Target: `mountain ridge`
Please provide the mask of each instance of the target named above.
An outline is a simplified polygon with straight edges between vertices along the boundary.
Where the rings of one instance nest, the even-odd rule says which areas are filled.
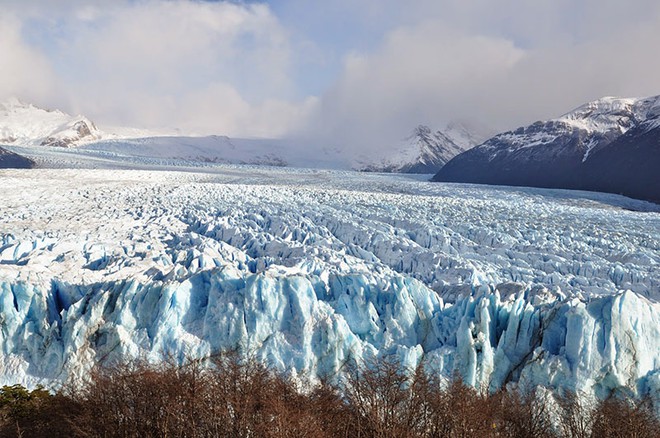
[[[228,137],[224,135],[195,136],[182,134],[176,130],[164,130],[152,131],[137,128],[115,127],[99,129],[94,122],[82,115],[72,116],[60,110],[47,110],[12,97],[4,102],[0,102],[0,143],[17,149],[13,152],[23,153],[39,162],[41,152],[39,147],[75,148],[84,153],[91,151],[96,154],[107,153],[139,160],[150,158],[191,162],[285,166],[382,172],[433,174],[454,156],[486,139],[491,131],[478,125],[455,121],[450,123],[442,130],[433,131],[427,125],[420,125],[395,148],[386,148],[368,155],[355,155],[344,147],[315,148],[294,139],[256,139]]]
[[[587,103],[557,118],[539,122],[494,136],[475,148],[458,155],[447,163],[431,180],[440,182],[457,182],[587,190],[610,192],[653,201],[660,200],[660,183],[655,169],[660,168],[660,95],[644,98],[619,98],[607,97]]]

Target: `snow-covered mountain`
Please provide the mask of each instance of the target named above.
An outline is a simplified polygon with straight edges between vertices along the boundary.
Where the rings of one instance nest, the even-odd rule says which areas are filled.
[[[465,123],[450,122],[444,130],[438,130],[434,132],[428,126],[419,125],[408,138],[404,140],[403,144],[391,151],[385,151],[379,155],[360,158],[354,168],[363,171],[407,173],[420,173],[424,174],[435,173],[455,156],[479,144],[488,138],[492,133],[482,127],[478,129]]]
[[[495,136],[477,147],[458,155],[444,166],[434,177],[434,181],[461,182],[580,189],[613,192],[646,199],[660,200],[660,129],[660,96],[639,99],[605,98],[584,105],[556,119],[540,122]]]
[[[376,356],[391,356],[412,369],[420,363],[445,378],[459,372],[468,384],[493,390],[509,384],[570,389],[605,397],[617,391],[656,397],[660,394],[660,269],[660,206],[615,195],[552,190],[433,184],[408,176],[292,169],[219,166],[196,172],[37,169],[29,172],[17,170],[0,172],[0,187],[12,187],[0,196],[0,367],[0,384],[49,384],[84,375],[95,364],[139,358],[155,361],[207,356],[228,349],[240,349],[278,369],[306,378],[337,376],[348,363]]]
[[[138,163],[147,161],[172,163],[179,160],[185,164],[199,163],[251,164],[255,165],[342,168],[349,168],[348,160],[344,159],[339,150],[318,151],[308,145],[290,140],[269,139],[232,138],[221,135],[196,136],[184,135],[173,129],[150,130],[126,127],[104,127],[100,129],[89,119],[80,115],[75,117],[58,110],[46,110],[13,98],[0,104],[0,144],[33,160],[40,166],[51,167],[62,164],[75,165],[74,154],[88,163],[111,159]],[[75,152],[58,151],[57,148],[76,148]]]
[[[341,147],[321,149],[310,144],[290,139],[263,139],[237,138],[220,135],[197,136],[183,135],[175,130],[151,130],[121,127],[97,127],[94,122],[81,115],[75,117],[58,110],[46,110],[13,98],[0,104],[0,145],[5,145],[35,161],[41,166],[52,167],[53,161],[43,162],[44,150],[39,148],[58,147],[75,148],[88,155],[103,154],[106,159],[112,154],[122,160],[177,160],[189,163],[213,163],[265,165],[336,169],[353,169],[369,171],[415,173],[434,173],[454,156],[480,143],[491,134],[489,130],[476,124],[452,122],[441,131],[432,132],[431,128],[421,125],[399,147],[356,158]],[[50,158],[61,153],[51,151]]]
[[[81,115],[73,116],[58,110],[46,110],[21,101],[16,98],[12,98],[0,103],[0,144],[11,145],[34,145],[64,147],[68,147],[85,142],[93,141],[101,138],[101,134],[93,122]]]

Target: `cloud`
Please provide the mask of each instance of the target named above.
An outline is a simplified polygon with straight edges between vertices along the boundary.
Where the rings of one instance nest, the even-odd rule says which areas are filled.
[[[324,142],[368,153],[377,149],[391,146],[407,135],[418,122],[438,127],[453,119],[474,119],[501,130],[510,129],[541,119],[555,117],[587,101],[607,95],[640,96],[660,94],[660,80],[656,73],[660,67],[660,58],[654,55],[660,36],[660,7],[645,0],[638,1],[649,7],[635,8],[612,1],[554,2],[533,2],[507,1],[498,2],[476,1],[412,2],[402,19],[411,23],[389,30],[376,50],[351,53],[345,57],[343,69],[335,84],[324,93],[306,134],[309,138],[320,135]]]
[[[308,105],[303,98],[299,103],[292,99],[295,86],[291,81],[292,57],[288,32],[265,4],[241,4],[228,2],[166,1],[129,1],[80,3],[68,2],[58,8],[36,9],[37,2],[29,2],[28,7],[14,11],[24,29],[22,37],[15,36],[9,45],[14,53],[31,42],[30,50],[60,80],[60,105],[73,112],[80,112],[107,123],[153,127],[181,128],[192,133],[220,133],[232,135],[254,135],[279,136],[292,127],[299,112],[295,107],[304,108]],[[288,108],[267,119],[271,107]],[[32,82],[28,77],[22,88],[29,87]],[[19,94],[21,87],[11,85]],[[29,59],[21,65],[37,62]],[[25,37],[27,29],[32,36]]]
[[[205,133],[240,133],[241,136],[265,138],[282,137],[295,130],[304,124],[308,115],[316,104],[316,99],[311,97],[301,102],[290,102],[283,100],[267,99],[257,104],[249,104],[239,95],[235,89],[223,83],[214,83],[196,93],[190,93],[178,102],[177,108],[172,108],[178,115],[179,126],[185,126],[190,132]]]
[[[323,96],[311,131],[333,139],[339,144],[388,145],[406,136],[411,129],[419,123],[437,124],[452,119],[472,116],[462,101],[479,99],[475,92],[475,86],[483,89],[508,73],[509,69],[525,54],[509,41],[461,34],[444,28],[438,21],[428,20],[414,27],[397,29],[390,34],[384,44],[375,54],[352,54],[347,57],[341,79]]]
[[[240,136],[301,136],[310,146],[345,146],[349,149],[367,151],[393,146],[421,122],[438,128],[451,119],[473,119],[503,130],[558,115],[586,101],[605,95],[640,96],[660,93],[660,59],[655,54],[660,36],[660,5],[654,0],[634,0],[625,3],[613,0],[503,0],[496,2],[489,0],[336,0],[319,3],[297,0],[254,2],[171,0],[64,1],[28,0],[4,3],[0,25],[0,55],[4,61],[0,76],[0,97],[15,94],[40,104],[88,115],[102,124],[176,128],[195,133],[213,133]]]
[[[0,58],[2,62],[2,68],[0,68],[0,97],[22,96],[26,99],[41,99],[46,102],[52,100],[56,81],[47,58],[23,42],[20,33],[20,22],[10,14],[0,16]]]

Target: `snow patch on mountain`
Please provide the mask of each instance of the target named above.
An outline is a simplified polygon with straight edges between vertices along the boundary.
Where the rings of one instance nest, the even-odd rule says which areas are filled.
[[[647,98],[627,98],[605,97],[581,106],[557,119],[577,128],[590,132],[598,132],[617,131],[622,134],[635,125],[647,122],[660,116],[660,95]]]
[[[509,152],[521,149],[550,145],[563,137],[580,135],[580,139],[575,145],[584,152],[584,162],[595,146],[603,147],[632,128],[642,125],[647,131],[660,125],[660,96],[645,98],[621,98],[607,97],[585,104],[558,118],[542,122],[537,122],[527,127],[500,134],[483,144],[481,148],[485,150],[491,150],[496,155],[504,142]]]

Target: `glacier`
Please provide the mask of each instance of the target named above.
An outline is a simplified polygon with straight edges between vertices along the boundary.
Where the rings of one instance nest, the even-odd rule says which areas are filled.
[[[634,396],[650,395],[660,404],[660,206],[619,196],[573,191],[427,183],[420,177],[242,166],[216,166],[188,171],[44,169],[0,171],[0,212],[0,384],[58,385],[72,378],[83,378],[95,364],[109,364],[134,358],[153,361],[202,357],[237,348],[280,370],[306,380],[339,376],[346,364],[391,355],[410,368],[420,365],[449,378],[457,371],[470,385],[493,391],[508,385],[574,390],[604,397],[619,390]]]

